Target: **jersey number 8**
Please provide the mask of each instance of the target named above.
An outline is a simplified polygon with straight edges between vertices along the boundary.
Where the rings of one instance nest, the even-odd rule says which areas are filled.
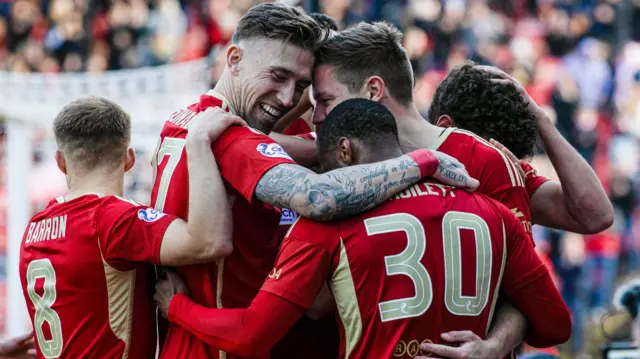
[[[40,350],[45,358],[58,358],[62,352],[63,342],[61,323],[59,316],[52,308],[56,300],[56,277],[54,269],[49,259],[40,259],[29,262],[26,274],[27,278],[27,290],[29,297],[35,308],[34,322],[34,326]],[[43,291],[42,297],[35,290],[36,281],[40,278],[44,278]],[[49,324],[52,338],[48,341],[45,337],[43,329],[45,321]]]
[[[488,303],[490,291],[492,260],[492,248],[488,225],[481,217],[473,214],[451,211],[446,213],[443,219],[442,232],[445,268],[445,303],[448,311],[455,315],[464,316],[475,316],[480,315]],[[426,233],[420,220],[412,215],[404,213],[376,217],[365,220],[365,225],[368,235],[372,235],[395,232],[404,232],[407,238],[407,246],[401,253],[385,257],[386,272],[388,276],[399,275],[406,275],[413,281],[416,296],[392,300],[379,303],[379,309],[382,322],[415,317],[424,314],[430,306],[433,298],[431,277],[421,261],[426,251]],[[469,229],[474,231],[477,258],[476,273],[476,296],[462,296],[462,265],[460,229]]]

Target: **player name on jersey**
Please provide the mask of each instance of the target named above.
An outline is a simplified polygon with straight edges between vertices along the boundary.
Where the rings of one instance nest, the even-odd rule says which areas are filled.
[[[397,195],[392,198],[395,199],[404,199],[414,197],[418,197],[428,195],[432,195],[444,197],[456,197],[454,192],[455,188],[451,186],[430,182],[424,182],[413,185]]]
[[[25,244],[57,239],[66,237],[66,231],[67,215],[52,217],[36,222],[30,223],[27,236],[25,242]]]

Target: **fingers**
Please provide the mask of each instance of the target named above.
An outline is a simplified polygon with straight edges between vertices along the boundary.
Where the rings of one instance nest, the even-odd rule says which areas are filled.
[[[446,358],[455,359],[462,358],[463,355],[458,348],[451,347],[447,345],[435,344],[429,343],[425,343],[420,345],[420,349],[424,352],[435,354]],[[431,359],[433,357],[428,357]]]
[[[496,67],[492,66],[482,65],[477,65],[476,68],[484,71],[489,73],[494,77],[495,77],[516,82],[516,80],[508,74],[505,72]]]
[[[441,334],[441,338],[449,342],[468,342],[478,340],[482,340],[481,338],[471,331],[453,331]]]
[[[247,126],[249,125],[242,119],[239,117],[235,116],[231,119],[230,124],[230,125]]]
[[[33,340],[33,331],[31,331],[29,332],[24,334],[16,337],[14,338],[15,342],[21,345],[28,342],[28,341]]]
[[[506,147],[499,142],[491,138],[490,143],[502,151],[516,167],[520,175],[524,180],[525,177],[525,173],[520,163],[520,160]]]

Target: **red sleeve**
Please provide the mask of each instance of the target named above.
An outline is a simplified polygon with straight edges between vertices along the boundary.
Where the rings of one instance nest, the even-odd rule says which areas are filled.
[[[168,318],[173,323],[179,325],[190,332],[203,341],[220,349],[244,357],[250,357],[267,355],[275,343],[280,340],[299,318],[305,313],[306,309],[297,305],[266,292],[260,291],[248,309],[210,309],[197,304],[183,294],[175,295],[170,302]]]
[[[305,308],[311,308],[315,299],[327,277],[330,267],[330,256],[327,250],[304,239],[288,236],[283,242],[274,268],[263,284],[261,290],[283,298]]]
[[[256,130],[245,127],[235,127],[227,130],[213,145],[213,151],[223,178],[251,203],[255,188],[262,176],[274,166],[285,163],[296,164],[289,155],[274,140]]]
[[[543,176],[539,176],[534,168],[528,163],[524,161],[520,161],[520,164],[525,173],[525,186],[529,197],[533,196],[533,195],[541,185],[551,180]]]
[[[503,221],[506,233],[507,259],[502,284],[502,288],[508,299],[527,319],[530,325],[524,340],[532,346],[542,348],[558,345],[567,341],[571,334],[571,319],[570,314],[553,281],[548,270],[526,239],[526,235],[522,227],[513,216],[504,210]]]
[[[97,232],[103,257],[110,265],[114,265],[117,269],[126,270],[130,261],[141,262],[147,262],[160,265],[160,249],[166,229],[176,217],[161,213],[152,208],[136,204],[116,197],[106,199],[97,216]]]

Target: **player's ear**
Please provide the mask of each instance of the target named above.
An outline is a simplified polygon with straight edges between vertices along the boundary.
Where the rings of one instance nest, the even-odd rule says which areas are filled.
[[[451,127],[455,127],[455,123],[453,119],[448,115],[443,115],[439,117],[436,124],[437,126],[447,128]]]
[[[232,44],[227,50],[226,61],[227,66],[231,71],[232,75],[237,75],[239,69],[239,65],[242,59],[242,50],[236,44]]]
[[[63,174],[67,175],[67,170],[66,161],[64,157],[64,153],[59,149],[57,149],[55,155],[55,159],[58,167]]]
[[[341,137],[338,142],[337,145],[338,160],[341,166],[344,167],[349,166],[354,164],[354,155],[352,145],[349,139],[345,137]]]
[[[125,158],[125,172],[129,171],[135,164],[135,158],[136,160],[135,151],[133,148],[129,148],[127,151]]]
[[[368,99],[376,102],[380,102],[384,98],[386,89],[385,90],[385,85],[384,81],[381,77],[377,76],[373,76],[368,78],[365,85],[366,97]]]

